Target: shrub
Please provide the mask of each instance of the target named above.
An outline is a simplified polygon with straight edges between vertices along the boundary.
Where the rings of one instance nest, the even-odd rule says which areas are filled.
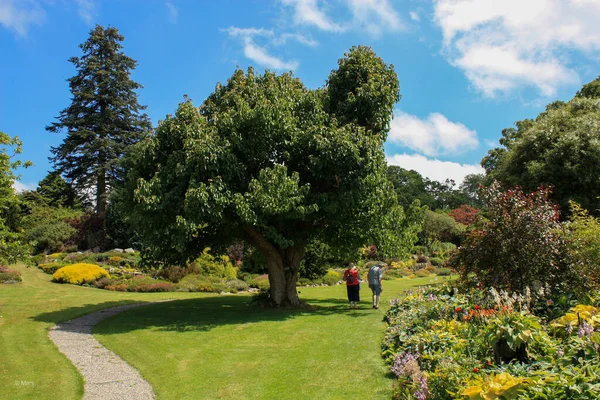
[[[488,222],[470,231],[464,244],[450,259],[449,265],[459,272],[463,281],[472,284],[481,283],[488,287],[492,286],[522,291],[527,287],[535,287],[541,283],[547,282],[554,290],[563,291],[568,288],[581,288],[584,283],[571,266],[560,223],[558,207],[549,200],[550,190],[541,186],[538,191],[528,194],[517,188],[502,192],[498,182],[494,182],[490,187],[482,189],[480,195],[487,207]]]
[[[196,273],[206,276],[229,279],[237,279],[237,270],[230,261],[229,257],[226,255],[216,257],[210,254],[210,248],[205,248],[201,256],[196,259],[190,266]]]
[[[442,276],[447,276],[451,275],[451,269],[449,268],[439,268],[437,272],[437,275]]]
[[[441,212],[434,212],[427,209],[425,216],[423,230],[419,235],[419,239],[420,243],[429,245],[435,241],[446,242],[460,243],[462,237],[466,228],[464,225],[458,223],[450,216]]]
[[[195,292],[212,292],[217,293],[224,292],[228,292],[229,288],[219,279],[214,277],[208,277],[196,274],[192,274],[184,277],[178,284],[178,288],[186,291]]]
[[[431,265],[428,265],[423,269],[431,273],[435,273],[437,272],[437,268],[435,266]]]
[[[0,283],[14,283],[21,282],[22,280],[20,272],[9,268],[8,266],[0,265]]]
[[[307,278],[300,277],[297,282],[297,286],[308,286],[314,284],[314,282]]]
[[[443,266],[444,262],[441,258],[434,257],[429,260],[430,264],[436,267],[440,267]]]
[[[452,210],[448,215],[453,218],[456,222],[467,226],[472,224],[476,221],[477,217],[481,210],[480,210],[468,205],[464,204],[459,207]]]
[[[418,277],[427,277],[431,275],[432,273],[426,269],[423,269],[419,270],[414,274]]]
[[[268,275],[264,274],[256,277],[252,279],[249,283],[250,287],[254,287],[259,289],[262,290],[266,290],[270,288],[270,284],[269,282]]]
[[[99,266],[94,264],[79,263],[65,266],[57,270],[53,275],[53,280],[57,282],[74,284],[78,284],[78,285],[91,282],[99,279],[103,277],[110,277],[107,271]]]
[[[80,253],[69,253],[64,257],[63,261],[71,263],[78,263],[84,261],[89,255],[90,254]]]
[[[338,283],[342,278],[343,277],[341,273],[337,271],[329,269],[323,278],[323,282],[328,285],[334,285]]]
[[[53,262],[51,263],[39,264],[38,267],[43,271],[48,274],[53,274],[59,269],[65,266],[67,264],[57,262]]]
[[[420,246],[414,246],[412,252],[414,254],[427,254],[429,250],[427,246],[423,246],[419,245]]]
[[[245,281],[241,280],[236,279],[232,280],[229,280],[225,282],[226,286],[232,290],[233,292],[237,292],[246,291],[249,289],[249,286]]]
[[[117,266],[121,265],[122,261],[124,261],[124,258],[120,256],[112,256],[107,259],[108,264],[109,264],[113,266]]]
[[[568,245],[578,270],[588,280],[590,287],[596,288],[600,287],[600,219],[590,216],[587,211],[574,202],[570,202],[571,211],[572,213],[567,231],[568,237]]]

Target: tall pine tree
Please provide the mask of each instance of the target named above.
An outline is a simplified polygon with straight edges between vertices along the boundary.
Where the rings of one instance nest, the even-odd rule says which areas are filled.
[[[76,66],[77,74],[68,80],[72,97],[72,104],[60,112],[57,121],[46,127],[49,132],[61,132],[66,129],[67,136],[61,145],[52,148],[53,155],[50,159],[58,172],[64,175],[80,194],[95,192],[97,214],[106,211],[107,192],[116,179],[120,179],[123,173],[119,161],[129,146],[139,141],[151,126],[148,116],[141,112],[147,107],[139,105],[136,90],[143,87],[129,78],[131,73],[138,63],[123,53],[121,43],[125,38],[114,28],[97,25],[90,33],[89,39],[79,47],[84,51],[82,57],[73,57],[68,60]]]

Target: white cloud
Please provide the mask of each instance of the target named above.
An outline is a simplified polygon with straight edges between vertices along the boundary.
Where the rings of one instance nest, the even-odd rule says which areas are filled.
[[[293,7],[294,11],[293,20],[296,25],[304,25],[315,26],[322,30],[332,32],[342,32],[346,30],[346,28],[330,19],[318,5],[316,0],[282,0],[283,4]]]
[[[600,48],[600,0],[507,0],[498,1],[482,0],[435,0],[434,19],[442,30],[444,41],[444,53],[452,64],[462,69],[475,87],[486,95],[491,96],[522,87],[534,87],[546,96],[553,96],[559,87],[577,82],[578,78],[569,55],[573,50],[589,55]]]
[[[45,19],[45,12],[35,0],[0,0],[0,25],[4,26],[5,28],[13,31],[18,35],[23,37],[27,35],[28,30],[30,26],[35,24],[40,25]]]
[[[409,14],[411,19],[412,20],[416,22],[420,22],[420,17],[419,13],[415,11],[411,11]]]
[[[20,193],[20,192],[27,191],[31,191],[36,189],[38,185],[35,183],[23,183],[19,181],[14,181],[13,185],[12,185],[15,190]]]
[[[384,31],[389,31],[393,32],[405,29],[400,17],[387,0],[348,0],[348,5],[353,15],[353,26],[359,26],[373,36],[378,36]]]
[[[298,62],[294,61],[285,61],[268,53],[266,49],[258,45],[249,37],[244,37],[244,55],[249,59],[254,61],[260,65],[277,70],[295,70],[298,66]]]
[[[391,165],[396,165],[409,170],[414,170],[420,173],[421,175],[430,179],[442,182],[447,179],[451,179],[455,181],[457,185],[460,185],[466,176],[470,174],[481,174],[485,172],[479,164],[465,164],[428,158],[422,155],[414,154],[410,155],[404,154],[387,155],[387,162]]]
[[[95,15],[95,5],[93,0],[76,0],[78,8],[78,13],[81,18],[86,24],[91,25],[93,22]]]
[[[421,119],[413,115],[401,112],[397,112],[391,124],[390,131],[388,138],[390,142],[399,144],[407,147],[429,156],[435,156],[441,154],[457,154],[478,147],[479,143],[476,131],[467,128],[464,124],[450,121],[443,115],[439,113],[432,113],[425,119]]]
[[[283,45],[292,40],[307,46],[314,47],[319,44],[312,39],[303,35],[295,33],[290,33],[276,34],[272,29],[256,28],[241,28],[232,26],[226,29],[221,29],[222,32],[226,32],[230,37],[240,39],[243,45],[244,55],[248,58],[265,67],[277,70],[295,70],[299,65],[297,61],[286,61],[270,53],[267,48],[268,45],[277,46]],[[267,42],[267,45],[258,45],[255,38],[261,38],[263,42]]]
[[[177,23],[178,15],[178,9],[170,2],[166,2],[165,5],[168,9],[169,15],[169,21],[172,23]]]

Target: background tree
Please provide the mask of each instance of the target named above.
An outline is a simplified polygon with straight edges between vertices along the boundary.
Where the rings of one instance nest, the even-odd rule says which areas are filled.
[[[0,263],[4,264],[17,262],[15,261],[26,258],[29,252],[29,247],[21,240],[20,215],[20,202],[13,187],[14,182],[17,178],[13,171],[22,166],[27,167],[32,164],[28,162],[23,162],[14,158],[22,153],[22,144],[18,137],[13,138],[2,132],[0,133],[0,152]],[[9,148],[13,148],[12,153],[9,153]]]
[[[41,196],[46,204],[51,207],[61,207],[80,208],[83,206],[71,184],[65,181],[57,171],[51,171],[38,183],[37,191]]]
[[[136,61],[124,54],[121,43],[124,39],[115,28],[107,28],[97,25],[86,42],[80,45],[84,55],[68,59],[75,67],[78,74],[68,80],[72,97],[71,105],[61,111],[57,121],[47,127],[47,131],[58,132],[66,130],[67,135],[62,144],[52,148],[52,160],[58,173],[66,177],[80,194],[84,195],[94,190],[96,199],[96,212],[101,213],[105,211],[107,200],[107,191],[115,179],[123,178],[123,171],[118,162],[129,146],[139,141],[151,126],[148,116],[140,112],[146,107],[139,105],[136,90],[143,87],[129,78],[131,73],[136,66]]]
[[[224,86],[219,84],[198,110],[189,100],[181,104],[176,113],[159,123],[154,136],[142,142],[134,154],[128,167],[126,208],[152,259],[182,262],[197,257],[207,245],[216,250],[231,244],[234,239],[241,238],[258,250],[264,257],[269,275],[271,301],[276,305],[299,304],[296,285],[300,263],[311,240],[318,237],[336,250],[354,253],[362,245],[375,243],[383,254],[398,255],[411,249],[414,233],[403,230],[404,215],[386,175],[386,165],[383,149],[394,105],[399,99],[399,85],[392,65],[386,65],[369,47],[355,47],[339,61],[338,69],[332,71],[324,89],[310,90],[289,73],[277,75],[268,71],[263,75],[237,70]]]
[[[600,81],[596,80],[588,84],[569,102],[553,102],[533,121],[529,120],[517,122],[517,129],[512,128],[504,131],[501,143],[504,147],[493,150],[481,161],[489,176],[502,182],[507,187],[521,185],[524,190],[533,191],[540,185],[553,186],[552,196],[561,206],[563,213],[569,213],[568,200],[574,200],[595,215],[600,214],[600,200],[600,123],[600,107],[597,87],[600,85]]]

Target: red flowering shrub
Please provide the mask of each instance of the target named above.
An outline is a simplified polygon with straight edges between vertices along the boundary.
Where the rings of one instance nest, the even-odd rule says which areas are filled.
[[[541,186],[537,191],[527,194],[518,187],[502,193],[499,183],[495,182],[489,187],[482,189],[480,195],[487,207],[486,215],[488,220],[470,230],[464,243],[450,259],[449,265],[459,272],[463,281],[473,285],[480,283],[487,287],[508,288],[522,292],[527,286],[532,287],[537,283],[547,283],[556,290],[569,290],[581,287],[583,282],[572,266],[564,238],[564,230],[559,221],[559,208],[549,200],[550,190]]]

